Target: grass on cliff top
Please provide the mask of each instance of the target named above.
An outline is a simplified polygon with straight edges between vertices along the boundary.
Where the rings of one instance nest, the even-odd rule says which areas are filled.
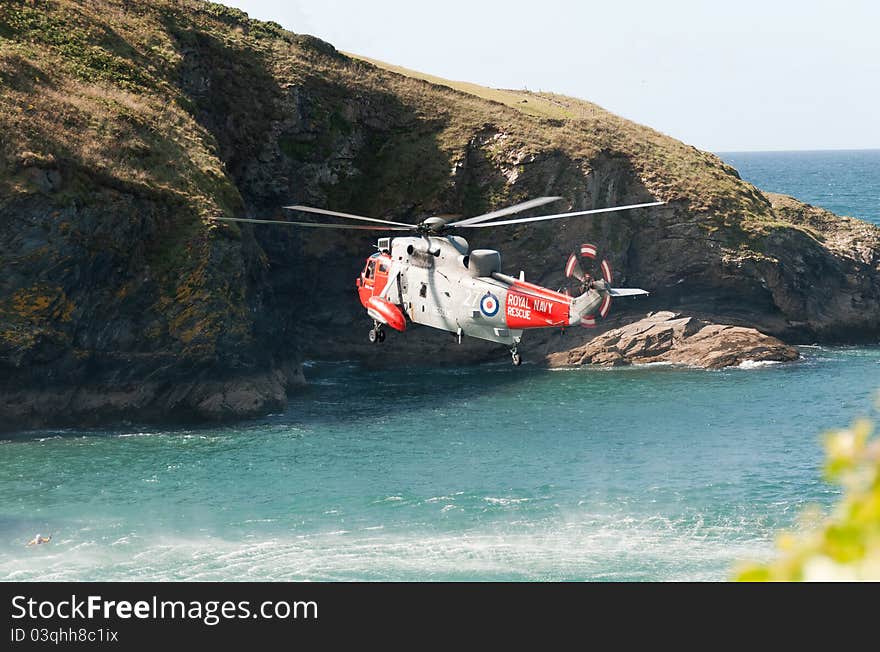
[[[550,98],[527,91],[496,89],[469,82],[448,80],[440,77],[417,71],[360,55],[344,52],[351,58],[365,61],[385,70],[399,74],[406,77],[423,80],[432,84],[443,86],[490,101],[500,103],[526,114],[541,118],[564,120],[576,117],[576,113],[562,104],[554,101]]]
[[[56,2],[5,3],[0,10],[0,80],[0,125],[5,133],[16,134],[0,143],[0,163],[5,163],[8,171],[2,180],[6,195],[35,192],[27,168],[64,166],[109,179],[138,194],[168,193],[191,205],[196,213],[221,213],[230,210],[230,187],[223,188],[224,166],[213,150],[210,134],[187,113],[186,100],[174,85],[181,56],[169,34],[158,25],[154,14],[126,10],[126,5],[108,0],[66,1]],[[64,189],[58,199],[80,200],[89,188],[72,185]]]
[[[380,68],[406,77],[422,80],[435,85],[447,87],[457,91],[475,96],[491,102],[502,104],[526,115],[552,120],[577,120],[611,114],[594,103],[554,93],[512,89],[498,89],[479,85],[471,82],[451,80],[353,53],[343,52],[346,56],[367,62]]]
[[[701,151],[653,129],[629,121],[587,101],[553,93],[491,88],[468,82],[450,80],[355,54],[347,54],[352,58],[364,61],[396,75],[434,85],[436,94],[442,88],[452,89],[458,96],[467,95],[505,106],[509,111],[499,111],[499,106],[486,119],[506,118],[516,124],[513,130],[520,139],[563,151],[573,158],[589,162],[606,151],[628,157],[644,185],[655,197],[668,201],[684,201],[692,212],[706,212],[710,230],[733,227],[739,223],[752,234],[758,233],[776,219],[766,198],[750,184],[741,180],[735,170],[711,153]]]

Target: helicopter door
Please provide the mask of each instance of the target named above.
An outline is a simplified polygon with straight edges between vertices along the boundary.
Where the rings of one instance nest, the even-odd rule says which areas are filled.
[[[365,267],[357,281],[357,291],[362,305],[366,306],[367,302],[374,294],[375,273],[376,261],[373,259],[369,259]]]
[[[388,282],[388,278],[390,269],[390,261],[380,259],[374,271],[374,286],[373,291],[374,295],[380,294]]]
[[[364,282],[364,286],[371,288],[375,285],[376,262],[375,260],[369,260],[363,274]]]

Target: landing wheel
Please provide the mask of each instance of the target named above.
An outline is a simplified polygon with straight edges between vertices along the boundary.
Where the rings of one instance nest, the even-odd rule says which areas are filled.
[[[377,340],[380,344],[381,343],[385,341],[386,334],[384,330],[378,330],[377,333]]]
[[[379,341],[379,333],[381,332],[374,328],[369,331],[368,336],[369,341],[374,344]]]
[[[521,355],[515,350],[511,352],[512,360],[512,362],[514,366],[520,366],[522,362]]]

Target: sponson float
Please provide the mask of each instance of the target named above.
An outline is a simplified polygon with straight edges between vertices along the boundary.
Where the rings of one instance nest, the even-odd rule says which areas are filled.
[[[525,281],[523,273],[516,279],[501,272],[501,253],[488,249],[471,250],[466,239],[454,232],[460,229],[485,228],[657,206],[663,201],[504,220],[498,218],[556,201],[560,197],[542,197],[478,216],[452,221],[443,217],[430,217],[415,225],[304,206],[289,206],[288,209],[349,219],[370,224],[353,224],[298,222],[244,218],[216,218],[228,221],[288,225],[301,227],[414,232],[411,236],[378,238],[376,252],[369,257],[356,283],[360,301],[373,321],[369,341],[379,343],[385,340],[385,327],[402,332],[410,322],[453,332],[459,337],[468,336],[500,343],[509,347],[514,365],[522,363],[518,347],[525,329],[562,328],[574,325],[595,326],[596,318],[607,316],[613,297],[647,294],[645,290],[634,288],[614,288],[611,265],[604,259],[594,266],[599,252],[593,244],[584,244],[566,261],[565,276],[577,283],[574,293],[553,290]],[[590,261],[589,271],[585,271],[582,261]]]

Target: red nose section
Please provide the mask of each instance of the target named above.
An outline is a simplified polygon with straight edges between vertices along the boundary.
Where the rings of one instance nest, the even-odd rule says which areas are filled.
[[[375,296],[368,298],[366,306],[369,316],[385,324],[398,331],[404,331],[406,327],[405,317],[399,307],[382,298]]]

